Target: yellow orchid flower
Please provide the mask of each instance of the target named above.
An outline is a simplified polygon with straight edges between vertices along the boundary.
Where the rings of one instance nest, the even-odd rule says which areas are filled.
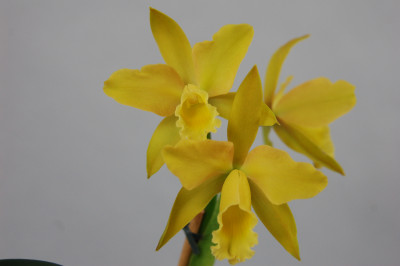
[[[354,93],[355,87],[347,81],[341,80],[332,83],[329,79],[322,77],[311,80],[297,86],[284,95],[285,89],[292,78],[291,76],[282,84],[279,90],[275,93],[278,82],[280,72],[284,61],[291,48],[299,42],[309,37],[309,34],[301,37],[293,39],[278,49],[271,58],[265,75],[264,92],[264,97],[265,103],[273,110],[280,124],[273,127],[275,131],[280,138],[288,147],[309,157],[314,163],[316,167],[324,166],[343,175],[344,171],[337,161],[334,158],[334,146],[330,136],[329,124],[352,109],[356,103],[356,98]],[[270,130],[270,127],[263,127],[265,143],[269,143],[268,135]]]
[[[165,145],[174,145],[181,139],[188,139],[201,140],[206,138],[207,133],[216,131],[222,122],[216,118],[218,114],[226,119],[234,97],[234,93],[229,93],[239,66],[247,51],[253,36],[253,29],[249,24],[231,25],[223,26],[213,37],[213,41],[206,41],[195,44],[192,48],[184,32],[176,22],[166,15],[150,7],[150,23],[153,35],[166,64],[145,65],[141,70],[123,69],[114,72],[104,84],[104,92],[119,103],[155,113],[164,117],[152,135],[147,152],[147,172],[149,177],[158,171],[164,163],[161,152]]]
[[[166,227],[157,247],[159,249],[202,210],[217,193],[221,192],[220,211],[218,217],[219,229],[213,232],[213,241],[216,245],[212,247],[212,252],[217,259],[228,259],[231,265],[252,257],[254,253],[251,249],[257,242],[257,234],[252,230],[258,221],[251,209],[252,205],[258,217],[275,238],[279,241],[288,252],[299,259],[299,250],[295,222],[287,203],[292,200],[309,198],[315,196],[327,186],[327,178],[310,164],[294,162],[287,153],[266,145],[259,146],[248,152],[256,136],[260,121],[263,117],[265,105],[262,100],[262,87],[257,68],[255,66],[245,78],[237,91],[230,114],[228,125],[228,141],[220,141],[208,140],[199,141],[183,140],[176,145],[166,147],[163,151],[164,159],[169,170],[178,177],[183,187],[178,194],[174,204]],[[276,118],[272,114],[271,121]]]

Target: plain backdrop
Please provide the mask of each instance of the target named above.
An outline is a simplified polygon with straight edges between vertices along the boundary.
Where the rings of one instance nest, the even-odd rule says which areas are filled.
[[[157,115],[118,104],[102,92],[103,82],[115,71],[122,68],[138,69],[147,64],[163,63],[149,26],[149,6],[154,7],[175,19],[185,31],[192,44],[209,39],[224,24],[247,23],[253,25],[256,34],[237,75],[233,92],[253,65],[257,64],[262,75],[273,52],[290,39],[309,33],[312,37],[293,48],[282,70],[281,81],[288,75],[295,75],[291,87],[316,77],[325,76],[333,80],[344,79],[356,85],[357,105],[352,111],[332,124],[332,135],[336,148],[336,156],[346,172],[345,178],[329,170],[323,170],[329,179],[329,186],[315,198],[291,203],[293,213],[296,218],[302,261],[298,262],[283,249],[260,223],[255,228],[259,238],[255,256],[244,265],[398,265],[400,260],[399,162],[400,150],[399,134],[400,66],[400,1],[344,0],[329,1],[325,0],[281,1],[270,0],[144,1],[84,1],[0,0],[0,258],[26,258],[47,260],[66,265],[176,265],[184,236],[180,233],[158,252],[154,251],[168,218],[171,207],[180,186],[178,180],[164,168],[150,180],[146,180],[145,153],[152,133],[161,119]],[[225,139],[225,123],[215,138]],[[290,152],[297,161],[309,161],[306,157]],[[288,150],[273,134],[276,147]],[[255,144],[263,143],[259,135]],[[229,265],[226,261],[215,265]]]

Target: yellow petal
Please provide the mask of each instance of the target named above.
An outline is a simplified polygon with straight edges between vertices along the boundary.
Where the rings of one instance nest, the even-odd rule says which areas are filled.
[[[162,120],[154,132],[149,144],[147,152],[147,174],[149,178],[159,170],[163,166],[164,162],[161,151],[167,145],[174,145],[180,140],[180,136],[176,124],[177,118],[174,116],[168,116]]]
[[[313,197],[323,190],[327,184],[327,179],[321,172],[317,170],[310,164],[296,162],[285,152],[266,145],[262,145],[255,148],[249,153],[241,169],[245,172],[250,179],[260,188],[271,203],[278,205],[288,202],[295,199],[303,199]]]
[[[179,103],[181,94],[184,86],[183,82],[174,69],[166,65],[159,64],[157,65],[149,65],[145,66],[140,70],[122,69],[113,73],[108,80],[104,82],[104,92],[121,104],[127,105],[147,111],[150,111],[162,116],[168,116],[174,113],[176,107]]]
[[[236,94],[237,93],[231,92],[233,93],[229,93],[221,95],[216,96],[209,99],[209,103],[217,108],[217,110],[220,116],[226,119],[229,119],[230,114],[234,98]]]
[[[353,108],[356,102],[356,98],[354,93],[355,87],[351,84],[342,80],[332,83],[326,78],[316,78],[316,79],[306,82],[293,89],[281,98],[274,110],[278,117],[288,122],[303,126],[316,127],[327,125]]]
[[[174,147],[168,146],[163,151],[163,157],[168,168],[173,174],[179,178],[183,187],[190,190],[198,186],[207,180],[212,179],[225,174],[232,168],[233,144],[228,142],[208,140],[200,141],[182,140]]]
[[[225,177],[220,177],[222,178],[212,179],[206,182],[192,190],[187,190],[183,187],[178,194],[173,206],[171,212],[168,222],[164,231],[160,239],[156,250],[158,250],[164,245],[177,233],[187,224],[199,213],[203,210],[214,196],[221,191],[222,186],[225,179]]]
[[[234,143],[235,150],[234,155],[234,165],[239,166],[242,164],[256,136],[263,106],[265,105],[262,101],[262,90],[260,77],[256,66],[254,66],[247,75],[238,89],[232,107],[228,125],[228,140]]]
[[[344,171],[337,161],[334,158],[334,147],[330,135],[328,126],[326,126],[315,128],[309,128],[292,125],[290,125],[281,120],[280,126],[274,126],[274,130],[280,138],[286,145],[294,150],[303,154],[310,158],[312,160],[318,165],[320,164],[332,170],[344,175]]]
[[[217,118],[218,114],[216,107],[213,106],[208,103],[208,96],[207,92],[196,87],[195,85],[190,84],[185,87],[181,97],[181,104],[177,106],[175,114],[178,118],[176,125],[180,130],[179,132],[182,139],[201,140],[205,140],[209,132],[215,133],[221,125],[221,121]]]
[[[158,45],[160,51],[166,63],[175,69],[182,78],[185,84],[196,84],[195,80],[194,69],[191,46],[185,34],[178,24],[172,19],[166,15],[150,7],[150,23],[153,35]]]
[[[228,259],[231,264],[236,264],[252,257],[255,252],[250,248],[257,244],[257,234],[252,231],[257,223],[257,219],[251,209],[251,197],[250,188],[245,174],[239,170],[233,170],[226,179],[222,189],[221,195],[220,212],[218,216],[219,229],[213,232],[212,242],[217,245],[211,247],[213,255],[219,260]]]
[[[271,58],[266,71],[264,89],[264,101],[268,106],[272,106],[273,99],[276,88],[278,83],[279,77],[280,72],[284,61],[286,57],[290,51],[293,46],[299,42],[309,37],[309,35],[304,35],[304,36],[293,39],[278,49]]]
[[[291,255],[300,260],[299,247],[297,236],[297,231],[295,221],[288,204],[275,205],[270,202],[259,187],[250,180],[249,182],[251,190],[252,198],[252,204],[255,211],[258,217],[264,225],[275,238]]]
[[[277,123],[278,123],[277,119],[273,111],[264,103],[262,105],[261,111],[261,115],[259,123],[260,126],[271,126]]]
[[[245,55],[252,40],[254,32],[252,27],[247,24],[241,24],[239,25],[225,25],[214,35],[212,41],[205,41],[194,45],[193,50],[193,55],[196,73],[200,88],[207,91],[210,97],[223,94],[228,93],[232,86],[239,66]]]

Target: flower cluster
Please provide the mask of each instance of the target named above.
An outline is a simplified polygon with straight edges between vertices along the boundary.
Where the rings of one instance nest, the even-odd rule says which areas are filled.
[[[256,66],[251,69],[235,93],[230,91],[240,64],[246,54],[253,37],[253,28],[246,24],[224,26],[213,36],[212,40],[198,43],[192,47],[180,26],[168,16],[151,8],[150,13],[151,29],[166,64],[146,65],[139,70],[123,69],[114,72],[104,85],[104,92],[119,103],[155,113],[164,117],[153,134],[147,150],[147,172],[149,177],[156,173],[165,163],[170,171],[179,178],[182,188],[177,196],[166,227],[157,247],[158,250],[205,208],[214,196],[220,193],[221,197],[218,218],[219,228],[213,232],[211,252],[218,260],[227,259],[232,265],[250,258],[255,254],[251,248],[257,244],[257,234],[252,230],[259,219],[283,247],[293,256],[300,260],[295,221],[287,203],[293,200],[314,197],[327,186],[327,177],[316,168],[324,166],[343,175],[343,170],[334,158],[334,148],[329,131],[329,123],[349,111],[355,104],[354,86],[343,80],[332,83],[328,78],[316,78],[297,86],[285,94],[285,89],[290,81],[291,76],[277,89],[281,67],[288,53],[294,45],[308,36],[293,39],[277,50],[271,59],[265,75],[264,96],[261,79]],[[288,147],[309,157],[314,164],[293,161],[286,152],[272,147],[268,137],[271,127]],[[227,141],[216,141],[207,139],[207,134],[214,132],[221,126],[219,116],[228,120]],[[250,149],[261,126],[266,144]]]

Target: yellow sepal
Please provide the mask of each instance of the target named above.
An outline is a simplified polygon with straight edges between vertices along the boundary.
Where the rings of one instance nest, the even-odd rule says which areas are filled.
[[[309,35],[305,35],[294,39],[288,42],[277,50],[270,59],[265,76],[264,85],[264,100],[267,105],[271,107],[278,82],[280,73],[283,63],[291,49],[294,45],[303,40],[309,37]]]
[[[196,84],[192,54],[192,48],[185,34],[181,28],[172,18],[155,9],[150,8],[150,23],[152,32],[161,53],[166,63],[177,71],[185,83],[186,84]]]
[[[189,190],[182,188],[178,194],[175,201],[171,211],[169,219],[165,229],[161,237],[157,246],[156,250],[158,250],[164,245],[186,225],[199,213],[203,210],[215,195],[221,191],[222,186],[226,176],[222,176],[222,177],[210,180],[195,188],[196,189]]]
[[[159,170],[163,166],[164,162],[162,155],[162,149],[167,145],[175,145],[180,139],[179,133],[176,124],[177,118],[174,116],[169,116],[164,118],[157,127],[153,134],[148,147],[147,152],[147,177],[149,178]]]
[[[252,196],[252,205],[259,219],[280,244],[293,256],[300,261],[299,246],[297,236],[297,231],[295,221],[288,204],[275,205],[271,203],[258,186],[250,180],[249,182],[251,190]]]

